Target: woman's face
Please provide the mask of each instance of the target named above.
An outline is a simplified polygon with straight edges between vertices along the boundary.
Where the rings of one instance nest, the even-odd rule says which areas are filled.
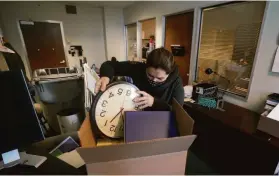
[[[168,77],[170,75],[166,74],[166,73],[163,69],[159,68],[148,67],[146,70],[147,75],[148,79],[158,83],[164,82]]]

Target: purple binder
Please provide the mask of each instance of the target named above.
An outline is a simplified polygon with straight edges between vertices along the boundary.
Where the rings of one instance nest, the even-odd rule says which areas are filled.
[[[172,112],[166,111],[128,111],[130,112],[125,112],[124,131],[124,138],[125,142],[132,142],[139,141],[156,139],[173,137],[178,135],[176,128],[174,115]]]

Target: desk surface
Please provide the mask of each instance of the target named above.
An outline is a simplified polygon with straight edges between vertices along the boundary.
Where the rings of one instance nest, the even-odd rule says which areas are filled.
[[[45,140],[34,144],[26,150],[27,153],[37,155],[43,156],[47,157],[47,160],[41,165],[37,168],[33,167],[34,166],[19,165],[9,168],[7,168],[0,170],[0,175],[54,175],[83,175],[87,174],[85,165],[83,166],[78,169],[75,168],[66,163],[59,159],[47,153],[56,146],[67,137],[70,136],[77,140],[77,134],[75,133],[71,133],[69,134],[56,136],[48,138]]]
[[[43,175],[41,174],[48,175],[83,175],[87,174],[85,166],[80,167],[82,168],[77,169],[58,159],[50,155],[46,154],[40,154],[41,156],[45,156],[48,158],[47,159],[42,165],[37,168],[33,167],[34,166],[18,165],[10,168],[6,168],[0,171],[1,176],[2,175],[34,175]],[[34,154],[36,153],[34,152],[28,152]],[[39,155],[40,152],[36,154]]]
[[[255,132],[260,116],[260,115],[254,112],[236,105],[226,102],[224,104],[224,111],[219,110],[215,109],[211,109],[201,106],[197,104],[189,103],[188,102],[183,105],[187,108],[187,107],[194,108],[199,111],[214,119],[219,120],[228,125],[234,128],[236,128],[244,132],[251,134]]]
[[[220,128],[212,132],[214,133],[209,134],[212,129],[209,124],[201,124],[204,131],[196,140],[190,149],[191,155],[188,156],[187,165],[188,174],[198,174],[221,173],[216,169],[216,172],[211,171],[216,168],[212,166],[212,160],[208,160],[213,158],[218,165],[224,164],[225,169],[232,170],[225,164],[231,160],[227,159],[234,156],[231,151],[236,150],[240,151],[243,150],[243,153],[241,153],[237,154],[243,156],[244,152],[254,149],[249,147],[243,148],[239,148],[243,146],[233,146],[233,150],[228,149],[235,143],[224,144],[223,140],[226,140],[222,135],[223,133],[216,137],[217,133],[215,132],[218,130],[222,130],[225,128]],[[195,104],[185,103],[184,108],[192,111],[200,119],[207,118],[214,119],[221,122],[226,126],[233,128],[247,135],[260,140],[267,140],[272,136],[265,134],[259,133],[256,129],[259,118],[259,114],[229,103],[225,103],[224,109],[227,110],[224,112],[214,109],[205,108]],[[65,175],[63,174],[72,175],[83,175],[87,174],[85,166],[77,169],[48,154],[49,148],[53,148],[52,145],[56,146],[61,140],[54,137],[57,142],[45,148],[46,145],[33,147],[26,151],[27,153],[45,156],[48,158],[38,169],[30,166],[24,166],[20,165],[10,168],[1,170],[0,175],[10,175],[12,174],[17,175],[21,174],[22,175],[35,174],[39,175],[43,174],[50,175]],[[235,160],[231,159],[233,163],[239,162],[239,159],[243,160],[247,163],[249,163],[247,159],[243,157],[244,158],[235,158]],[[238,142],[238,137],[227,132],[231,139],[236,139]],[[276,139],[272,139],[270,143],[277,147]],[[206,160],[202,157],[206,155],[206,152],[212,155],[212,157],[208,155]],[[252,152],[249,156],[253,161],[253,154],[256,152]],[[241,144],[245,142],[248,138],[244,137]],[[203,122],[197,120],[197,124]],[[63,135],[57,138],[65,138]],[[217,154],[221,155],[218,159]],[[226,143],[230,142],[228,138]],[[228,174],[233,172],[224,172]],[[251,168],[255,168],[254,164]],[[212,128],[218,127],[216,125]],[[261,153],[263,151],[256,151]]]
[[[195,110],[200,112],[213,119],[218,120],[227,125],[238,130],[261,140],[267,141],[271,144],[279,148],[279,139],[273,136],[263,132],[257,130],[257,126],[260,118],[260,114],[257,113],[239,106],[226,102],[224,104],[224,110],[226,111],[222,111],[215,109],[211,109],[195,104],[189,102],[185,102],[187,103],[184,103],[184,107],[187,111],[187,108],[195,109]]]

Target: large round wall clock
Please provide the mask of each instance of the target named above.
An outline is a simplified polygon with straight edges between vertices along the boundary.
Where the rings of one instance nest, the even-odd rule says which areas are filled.
[[[107,89],[103,92],[99,92],[96,96],[92,105],[90,114],[91,122],[93,121],[101,132],[108,137],[113,138],[119,138],[123,137],[124,131],[124,111],[136,111],[137,109],[132,99],[140,95],[135,92],[139,89],[131,83],[119,81],[111,84],[107,86]]]

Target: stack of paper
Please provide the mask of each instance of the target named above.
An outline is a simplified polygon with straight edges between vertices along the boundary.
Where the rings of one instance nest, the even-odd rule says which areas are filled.
[[[266,116],[269,118],[274,120],[279,121],[279,104]]]
[[[25,152],[21,152],[20,155],[21,159],[23,164],[26,165],[33,166],[37,168],[47,160],[48,159],[44,156],[40,156],[28,154]]]
[[[70,152],[68,152],[58,156],[58,158],[72,166],[76,168],[78,168],[84,165],[85,163],[84,161],[77,152],[78,151],[74,150]]]
[[[8,48],[0,44],[0,52],[12,53],[16,53],[15,52]]]
[[[89,67],[87,63],[85,64],[83,64],[84,72],[84,79],[85,95],[85,106],[88,110],[91,106],[92,102],[92,98],[91,94],[95,95],[94,91],[95,89],[95,85],[98,80],[99,80],[99,76],[98,75],[94,70]]]
[[[188,85],[184,87],[184,97],[187,98],[191,98],[192,97],[193,87],[192,85]]]

